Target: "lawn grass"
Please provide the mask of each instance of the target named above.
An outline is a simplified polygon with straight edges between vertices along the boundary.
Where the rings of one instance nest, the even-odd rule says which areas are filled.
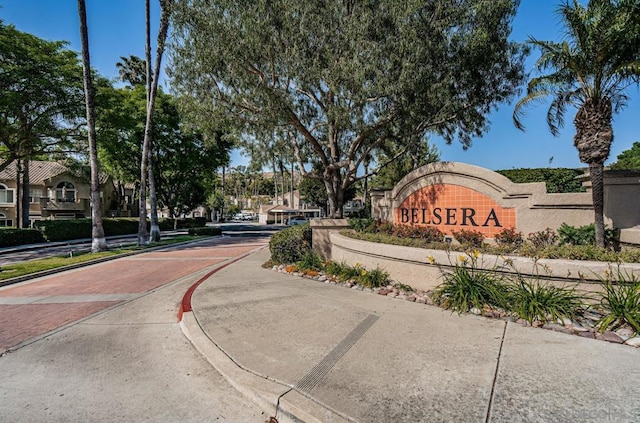
[[[101,259],[107,257],[116,256],[166,245],[206,238],[206,236],[196,236],[182,235],[177,237],[161,241],[152,245],[140,247],[136,245],[96,253],[86,252],[77,252],[72,255],[63,255],[11,264],[0,267],[0,281],[23,276],[49,270],[91,261]]]

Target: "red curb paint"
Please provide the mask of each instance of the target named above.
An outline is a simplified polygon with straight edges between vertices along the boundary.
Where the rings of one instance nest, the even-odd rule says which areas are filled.
[[[266,247],[263,246],[242,255],[214,269],[201,278],[190,287],[186,292],[180,304],[177,314],[177,318],[179,322],[182,321],[183,314],[187,312],[192,312],[192,307],[191,302],[192,296],[198,286],[214,274],[228,266],[244,258],[258,250]]]

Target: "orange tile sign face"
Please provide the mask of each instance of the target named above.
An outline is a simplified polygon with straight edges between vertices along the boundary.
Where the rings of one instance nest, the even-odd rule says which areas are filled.
[[[418,190],[405,199],[395,211],[395,223],[400,224],[422,226],[434,226],[446,234],[464,229],[481,232],[485,237],[492,238],[505,228],[516,227],[516,218],[515,209],[502,207],[486,195],[471,189],[462,186],[449,184],[436,184]]]

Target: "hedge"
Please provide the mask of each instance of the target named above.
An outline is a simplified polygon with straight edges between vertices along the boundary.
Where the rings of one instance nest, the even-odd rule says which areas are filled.
[[[45,240],[50,242],[63,241],[78,239],[91,238],[91,230],[92,224],[91,219],[86,218],[84,219],[58,220],[43,220],[35,222],[34,227],[40,230],[44,236]],[[139,222],[138,218],[103,218],[103,227],[105,232],[105,236],[115,236],[135,234],[138,232],[138,228]],[[197,227],[204,227],[206,224],[206,218],[188,218],[184,219],[178,219],[178,228],[181,229]],[[173,230],[174,224],[174,219],[159,219],[160,231],[166,231]]]
[[[581,169],[559,168],[533,168],[531,169],[520,169],[498,170],[496,172],[506,177],[515,183],[546,182],[547,193],[562,193],[585,192],[585,189],[581,182],[574,178],[581,175],[585,172]]]
[[[203,235],[212,236],[217,236],[222,234],[222,230],[218,227],[199,227],[195,228],[189,228],[188,230],[188,234],[194,236],[205,236]]]
[[[2,228],[0,230],[0,247],[7,247],[21,245],[42,243],[46,241],[41,231],[34,229],[3,228]]]

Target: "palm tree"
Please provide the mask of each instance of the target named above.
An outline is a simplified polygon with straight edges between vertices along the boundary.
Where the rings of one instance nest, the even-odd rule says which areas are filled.
[[[542,52],[534,67],[541,75],[533,78],[528,82],[527,95],[517,103],[513,115],[514,123],[519,129],[525,130],[521,121],[525,107],[550,98],[551,102],[547,115],[547,122],[553,135],[557,136],[564,124],[567,109],[575,107],[577,112],[573,121],[576,129],[574,144],[578,151],[580,160],[589,165],[596,227],[596,244],[604,247],[603,188],[603,176],[604,162],[608,158],[613,140],[612,117],[626,105],[629,99],[625,92],[632,84],[637,84],[640,73],[640,0],[590,0],[585,8],[576,0],[566,0],[557,8],[557,14],[561,18],[566,34],[563,42],[541,41],[531,38],[528,42]]]
[[[92,227],[92,252],[105,251],[107,247],[102,221],[102,209],[100,197],[100,191],[99,172],[97,154],[95,120],[94,91],[91,72],[85,0],[78,0],[78,9],[80,24],[84,84],[87,120],[89,148],[89,153],[91,180],[91,197],[90,201],[91,205]]]
[[[160,18],[160,26],[157,37],[157,46],[155,62],[153,73],[151,68],[150,39],[150,35],[149,0],[146,0],[146,58],[147,56],[146,65],[147,109],[141,161],[140,197],[139,208],[140,212],[138,236],[138,245],[147,244],[149,235],[146,226],[146,219],[147,209],[146,205],[147,189],[147,177],[149,174],[150,164],[153,112],[158,89],[158,82],[162,58],[164,51],[169,25],[169,18],[174,0],[160,0],[161,15]],[[157,221],[157,215],[154,211],[155,216],[152,215],[152,240],[159,240],[159,231]],[[156,208],[155,201],[155,192],[152,192],[151,198],[154,202],[152,205],[152,210]]]
[[[145,85],[147,71],[146,70],[146,62],[138,56],[132,55],[128,57],[121,57],[121,61],[116,63],[120,80],[124,82],[128,83],[132,86],[141,85]]]

